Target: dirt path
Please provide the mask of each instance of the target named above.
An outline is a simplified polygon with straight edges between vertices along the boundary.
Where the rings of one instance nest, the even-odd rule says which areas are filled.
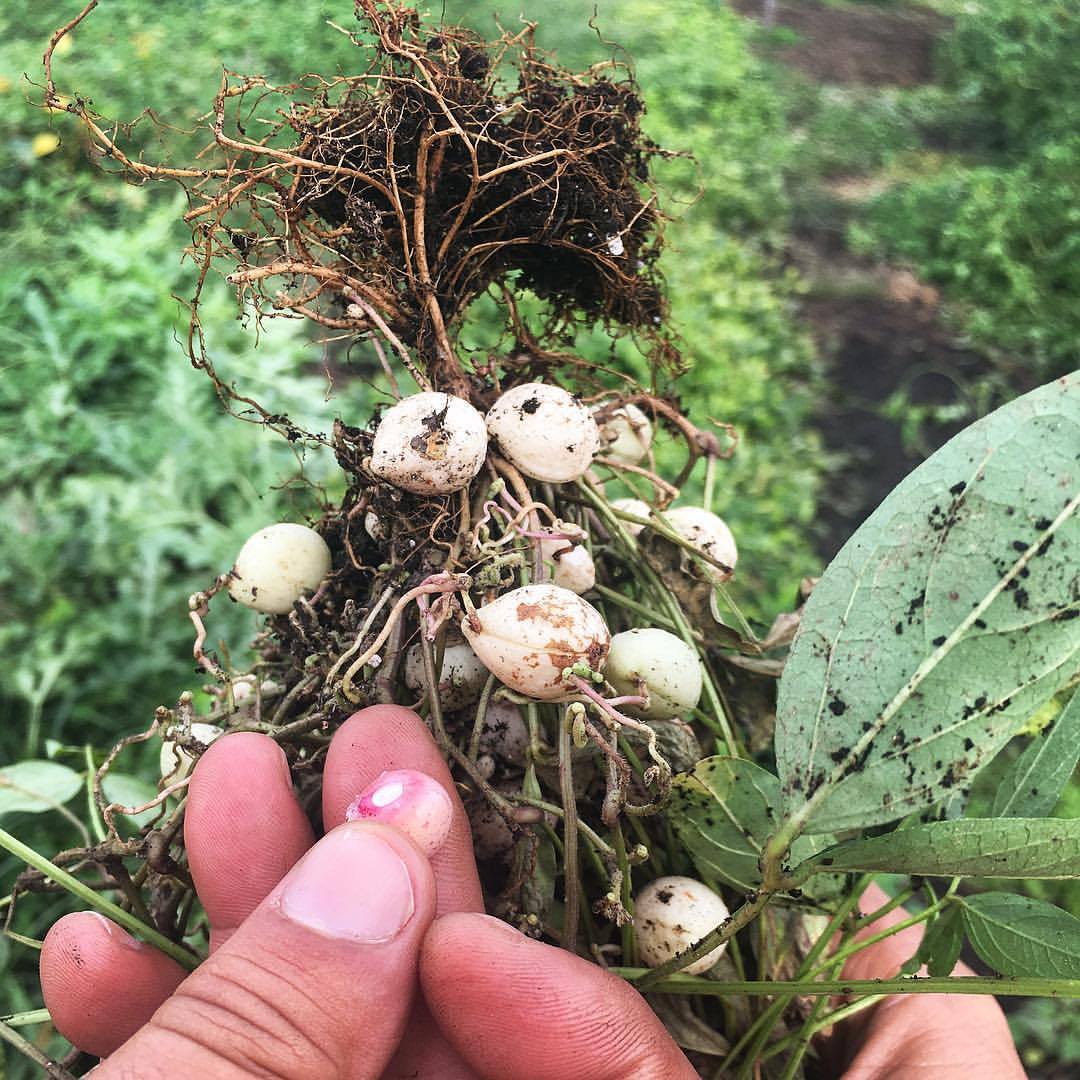
[[[826,362],[829,390],[814,419],[827,452],[845,457],[843,466],[825,475],[819,514],[818,553],[827,561],[900,480],[971,418],[952,424],[920,425],[913,439],[912,409],[887,412],[886,405],[906,395],[912,405],[952,406],[962,403],[974,382],[991,370],[985,358],[959,344],[941,320],[938,292],[904,268],[857,258],[846,248],[843,222],[877,191],[880,177],[851,175],[822,183],[821,196],[838,207],[837,221],[823,226],[797,222],[786,251],[789,263],[799,270],[810,288],[801,308]],[[925,9],[837,6],[805,1],[775,4],[775,25],[793,31],[799,37],[769,54],[821,83],[911,87],[933,79],[935,42],[951,22]],[[735,0],[734,6],[745,15],[760,20],[765,7],[763,0]]]

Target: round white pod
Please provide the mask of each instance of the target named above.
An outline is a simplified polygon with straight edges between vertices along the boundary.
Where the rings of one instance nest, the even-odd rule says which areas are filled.
[[[648,967],[657,967],[690,948],[730,916],[729,911],[721,898],[700,881],[685,876],[669,876],[654,880],[637,895],[634,904],[634,923],[636,939],[641,958]],[[683,975],[700,975],[711,969],[720,959],[727,947],[726,941],[682,970]]]
[[[620,694],[633,695],[638,693],[637,679],[645,680],[649,693],[648,709],[626,705],[627,712],[651,719],[666,719],[681,715],[698,704],[703,688],[703,679],[699,657],[695,650],[680,638],[660,628],[637,628],[615,634],[612,639],[605,671],[606,678]]]
[[[266,527],[251,536],[243,545],[230,572],[227,591],[235,601],[256,611],[268,614],[286,614],[304,593],[315,591],[331,569],[331,552],[323,538],[311,528],[293,523],[281,523]]]
[[[487,430],[507,459],[523,473],[531,478],[557,483],[572,481],[584,475],[600,447],[600,432],[589,409],[564,389],[550,384],[530,383],[515,387],[502,395],[487,413]]]
[[[649,518],[652,514],[652,508],[642,500],[630,497],[626,497],[613,500],[610,505],[616,509],[643,518]],[[646,526],[644,525],[620,519],[620,523],[629,535],[635,538],[641,534]]]
[[[728,573],[711,564],[705,564],[705,571],[714,582],[722,583],[732,576],[738,557],[735,539],[726,523],[718,516],[700,507],[684,506],[667,510],[664,515],[671,528],[686,540],[709,556],[730,568]]]
[[[505,593],[463,619],[461,629],[483,663],[505,685],[521,694],[541,700],[556,700],[565,696],[569,689],[563,678],[563,670],[581,662],[594,671],[603,668],[610,642],[610,634],[602,616],[594,607],[570,590],[548,583],[536,583]]]
[[[478,701],[489,672],[470,645],[465,642],[450,642],[445,646],[442,665],[439,676],[439,701],[446,710],[460,708]],[[423,693],[426,688],[422,653],[419,645],[413,645],[407,652],[404,667],[404,680],[409,689],[418,694]]]
[[[650,419],[642,410],[631,402],[618,408],[605,420],[599,424],[602,455],[617,462],[634,465],[640,462],[648,453],[652,445],[653,429]]]
[[[375,434],[371,459],[371,472],[395,486],[423,495],[447,494],[467,487],[481,469],[487,452],[487,432],[483,417],[470,403],[461,398],[444,393],[422,392],[402,399],[383,414]]]
[[[594,587],[596,579],[595,565],[590,553],[580,541],[586,534],[576,525],[557,522],[554,527],[554,531],[567,533],[575,539],[551,539],[537,541],[542,564],[541,580],[551,580],[557,585],[579,594],[585,593]]]
[[[159,765],[163,786],[169,786],[179,782],[187,777],[196,761],[191,753],[182,747],[173,738],[165,738],[162,743],[159,758]],[[191,723],[190,733],[193,740],[201,745],[204,749],[223,733],[223,729],[214,725],[201,722]]]

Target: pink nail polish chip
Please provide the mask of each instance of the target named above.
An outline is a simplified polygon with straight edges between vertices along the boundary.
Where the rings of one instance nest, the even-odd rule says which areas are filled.
[[[384,772],[355,798],[346,811],[346,821],[372,820],[391,825],[407,835],[427,856],[431,856],[445,841],[451,825],[453,805],[448,794],[441,784],[426,774],[413,770],[396,770]]]

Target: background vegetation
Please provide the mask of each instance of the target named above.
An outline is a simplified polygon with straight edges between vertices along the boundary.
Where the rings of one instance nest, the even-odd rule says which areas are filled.
[[[832,270],[795,269],[793,239],[811,232],[869,265],[894,259],[940,289],[948,332],[986,358],[977,383],[962,388],[967,418],[1013,392],[1078,365],[1080,270],[1080,16],[1068,0],[982,0],[928,5],[956,18],[937,25],[936,78],[919,86],[833,85],[783,62],[799,35],[787,28],[765,32],[718,0],[600,0],[598,34],[588,29],[593,0],[525,0],[502,8],[506,23],[524,13],[542,20],[541,40],[572,65],[610,57],[615,39],[633,56],[648,105],[647,129],[666,148],[693,150],[697,162],[672,161],[665,177],[673,212],[666,266],[677,324],[693,366],[683,385],[693,419],[733,421],[743,436],[737,456],[721,473],[714,506],[732,525],[743,553],[737,599],[760,625],[791,600],[800,578],[821,566],[821,511],[846,474],[816,430],[823,402],[830,401],[830,340],[800,319],[798,303],[840,279]],[[282,441],[222,414],[206,378],[188,368],[178,342],[194,277],[178,256],[186,239],[177,192],[166,185],[128,186],[89,167],[84,140],[71,124],[38,108],[41,54],[49,33],[78,3],[0,8],[0,248],[15,255],[0,263],[0,763],[46,755],[81,770],[88,745],[99,752],[193,683],[185,598],[227,566],[244,538],[266,520],[301,518],[313,505],[300,473],[334,489],[333,463],[315,455],[300,461]],[[182,158],[201,145],[191,132],[212,98],[222,66],[286,82],[304,71],[347,69],[356,51],[327,21],[349,22],[348,0],[313,0],[272,8],[261,2],[121,0],[94,13],[56,62],[61,85],[89,95],[104,115],[128,120],[148,106],[169,125],[139,128],[147,156]],[[377,396],[366,361],[319,343],[303,325],[281,322],[257,342],[224,286],[202,308],[209,348],[217,364],[311,428],[326,427],[337,413],[362,424]],[[1050,1002],[1022,1005],[1014,1022],[1031,1064],[1080,1061],[1080,1034],[1064,1035]],[[0,938],[0,1013],[35,1006],[32,951]],[[0,811],[0,824],[47,851],[75,842],[78,826],[59,815],[21,815]],[[215,608],[211,630],[238,652],[256,625],[244,612]],[[38,939],[59,910],[44,903],[20,912],[18,930]],[[925,406],[901,391],[880,407],[898,423]],[[851,7],[925,17],[920,4],[895,2]],[[480,20],[476,4],[446,0],[446,18]],[[950,398],[929,403],[934,418],[963,419]],[[905,426],[905,444],[913,455],[926,431]],[[0,888],[10,884],[14,861],[0,859]],[[855,198],[836,181],[858,177]],[[1059,812],[1078,812],[1076,792]]]

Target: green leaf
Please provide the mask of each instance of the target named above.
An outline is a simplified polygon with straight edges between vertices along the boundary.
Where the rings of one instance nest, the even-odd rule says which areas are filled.
[[[794,869],[795,879],[822,869],[830,872],[879,871],[926,876],[1016,877],[1051,879],[1080,878],[1080,820],[1005,818],[1001,819],[962,819],[922,824],[872,838],[847,841],[824,850]]]
[[[1080,693],[1075,693],[1044,736],[1036,736],[1007,772],[996,791],[992,812],[995,817],[1013,816],[1034,817],[1045,816],[1052,811],[1080,759]]]
[[[1006,743],[1019,724],[1077,673],[1080,643],[1080,523],[1076,454],[1080,441],[1080,375],[1074,374],[1017,399],[959,434],[902,482],[871,516],[830,565],[808,601],[779,687],[775,751],[790,828],[814,833],[859,828],[892,821],[939,802],[964,785]]]
[[[964,938],[964,925],[961,910],[957,905],[949,905],[927,928],[915,956],[903,966],[902,973],[913,974],[924,964],[930,976],[949,976],[958,961]]]
[[[110,771],[102,781],[102,790],[107,801],[132,808],[144,805],[154,799],[158,793],[156,786],[139,777],[121,773],[114,773]],[[160,811],[159,806],[135,815],[121,815],[140,826],[147,823]]]
[[[79,774],[68,767],[52,762],[40,760],[28,760],[13,765],[0,768],[0,816],[14,812],[39,813],[55,809],[73,797],[82,788],[82,780]]]
[[[987,893],[965,898],[961,901],[968,938],[979,957],[999,974],[1010,976],[1026,976],[1080,978],[1080,920],[1059,908],[1039,900],[1006,893]]]
[[[776,829],[780,803],[780,784],[777,777],[746,759],[720,756],[701,759],[692,771],[676,775],[667,816],[678,838],[702,875],[744,891],[751,891],[760,884],[759,859],[766,840]],[[802,838],[794,846],[794,855],[807,857],[820,845],[819,841]]]

